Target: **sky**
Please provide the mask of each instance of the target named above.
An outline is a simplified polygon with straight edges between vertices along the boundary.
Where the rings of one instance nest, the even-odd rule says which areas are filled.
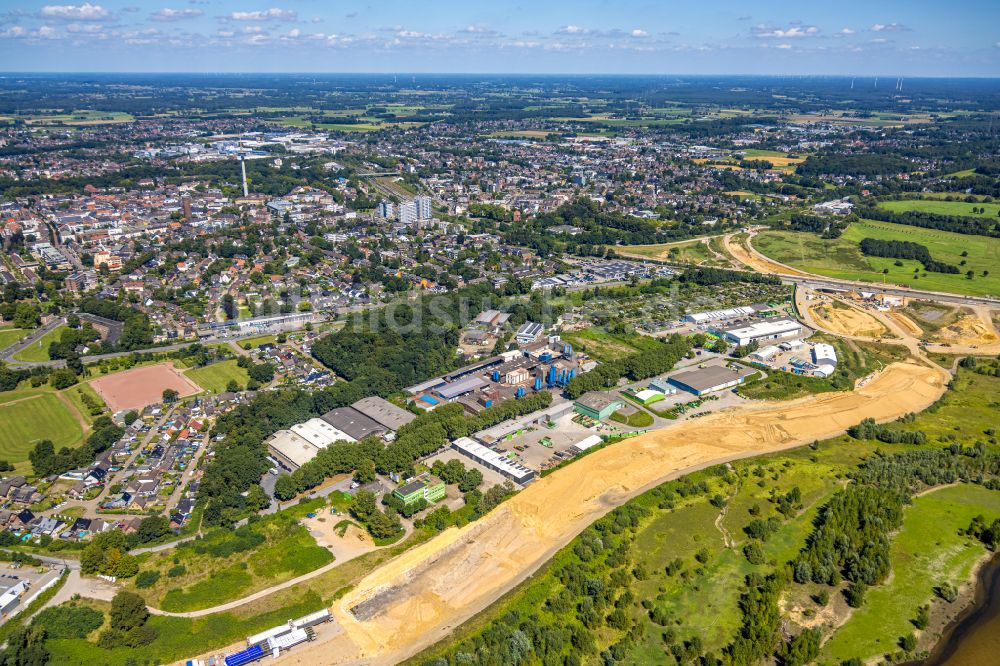
[[[693,74],[792,74],[914,76],[1000,76],[1000,0],[892,0],[788,1],[764,0],[533,0],[93,0],[64,4],[34,0],[0,0],[0,71],[115,72],[356,72]]]

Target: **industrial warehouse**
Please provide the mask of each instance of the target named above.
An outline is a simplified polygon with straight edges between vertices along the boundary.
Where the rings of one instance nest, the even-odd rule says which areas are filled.
[[[337,441],[355,442],[373,436],[379,436],[388,442],[393,439],[397,430],[414,419],[415,415],[379,397],[370,397],[358,401],[349,407],[337,408],[321,416],[276,432],[267,441],[268,452],[274,465],[291,472],[313,459],[320,450]]]
[[[470,416],[510,399],[515,399],[545,389],[561,389],[580,372],[580,360],[574,353],[571,345],[563,341],[555,334],[535,342],[523,343],[519,349],[504,352],[458,369],[450,373],[407,388],[410,403],[419,409],[430,411],[443,404],[458,402]],[[531,328],[532,337],[542,329]]]

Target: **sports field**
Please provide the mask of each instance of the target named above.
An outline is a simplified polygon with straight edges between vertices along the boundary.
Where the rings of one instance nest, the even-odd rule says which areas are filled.
[[[146,366],[99,378],[90,382],[91,386],[103,399],[113,413],[123,410],[139,409],[162,401],[162,392],[168,388],[176,390],[181,397],[192,395],[201,391],[200,387],[178,371],[169,363]]]
[[[1000,204],[994,203],[969,203],[956,201],[926,200],[918,200],[886,201],[878,204],[879,207],[897,213],[913,211],[927,213],[956,216],[990,218],[1000,222]],[[973,212],[973,208],[977,211],[985,210],[981,213]]]
[[[37,441],[48,439],[52,441],[56,449],[67,446],[76,446],[83,434],[83,427],[75,414],[54,392],[41,389],[26,389],[0,393],[0,458],[14,463],[26,460],[28,453]]]
[[[812,233],[773,231],[763,232],[754,238],[753,245],[758,251],[777,261],[811,273],[842,279],[876,282],[883,282],[883,269],[889,269],[884,279],[889,283],[929,290],[971,295],[1000,295],[1000,239],[983,237],[866,220],[852,225],[837,239],[823,239]],[[925,273],[921,263],[911,260],[900,260],[901,266],[895,266],[896,259],[863,256],[858,245],[865,238],[916,242],[926,246],[934,259],[958,266],[963,273],[957,274]],[[975,274],[972,280],[965,277],[966,270],[973,270]],[[983,277],[983,271],[988,271],[989,275]],[[961,257],[963,251],[969,256]]]
[[[185,371],[184,375],[205,390],[216,393],[224,392],[229,381],[234,379],[244,389],[249,379],[246,370],[238,366],[236,360],[226,360],[206,366]]]

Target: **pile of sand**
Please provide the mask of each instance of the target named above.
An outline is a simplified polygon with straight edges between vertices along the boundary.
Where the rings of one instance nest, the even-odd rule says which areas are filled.
[[[526,578],[593,521],[648,488],[706,465],[792,447],[838,434],[868,416],[884,422],[924,408],[939,397],[949,376],[943,369],[908,363],[895,363],[858,391],[811,396],[784,403],[763,403],[731,409],[626,440],[596,452],[558,472],[537,481],[484,518],[461,529],[451,529],[376,569],[335,605],[333,612],[343,631],[328,641],[320,640],[290,652],[285,663],[318,664],[364,663],[393,664],[436,642]]]
[[[840,335],[880,338],[888,334],[888,329],[880,321],[870,314],[854,308],[835,307],[832,303],[823,303],[810,308],[810,312],[817,324],[829,332]]]
[[[923,330],[907,316],[901,312],[897,311],[893,311],[891,315],[896,322],[900,324],[905,331],[916,337],[922,337],[924,334]]]
[[[954,323],[937,331],[932,339],[936,342],[965,346],[984,346],[993,344],[998,341],[998,336],[991,323],[987,323],[974,313],[964,316]]]

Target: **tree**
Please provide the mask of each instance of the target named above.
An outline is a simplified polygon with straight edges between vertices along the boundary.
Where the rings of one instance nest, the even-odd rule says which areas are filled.
[[[44,666],[49,662],[50,654],[45,646],[46,632],[44,628],[32,625],[15,630],[7,640],[7,647],[0,655],[0,666]]]
[[[299,492],[297,483],[291,475],[282,475],[275,481],[274,494],[276,498],[282,501],[286,501],[293,498]]]
[[[50,375],[50,383],[52,387],[58,390],[62,390],[74,385],[78,382],[78,376],[70,368],[60,368],[53,371]]]
[[[240,389],[238,382],[234,379],[230,379],[226,386],[226,392],[238,392]]]
[[[124,423],[128,426],[135,422],[139,418],[139,414],[134,410],[130,410],[122,417]]]
[[[361,484],[373,482],[376,477],[376,471],[374,461],[367,458],[363,458],[355,471],[354,480]]]
[[[163,403],[167,404],[175,402],[179,398],[179,394],[176,390],[168,388],[163,390],[162,395],[162,399]]]
[[[112,601],[109,616],[111,627],[124,632],[143,625],[150,616],[142,597],[134,593],[126,591],[121,591],[116,594]]]
[[[41,323],[40,312],[38,306],[32,303],[22,302],[16,305],[13,317],[13,325],[17,328],[29,329],[37,327]]]

